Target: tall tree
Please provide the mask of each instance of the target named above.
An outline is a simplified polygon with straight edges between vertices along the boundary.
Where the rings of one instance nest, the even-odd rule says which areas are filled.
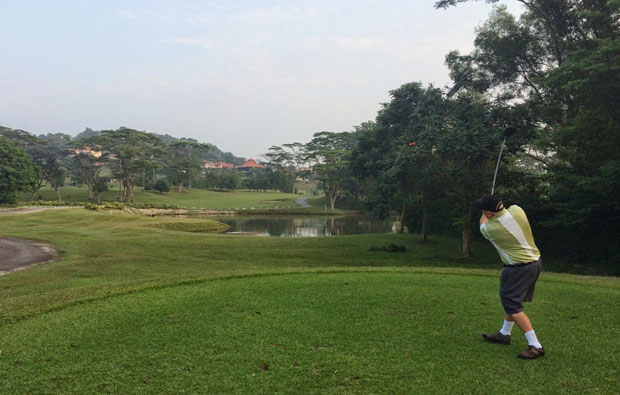
[[[121,180],[124,187],[123,201],[128,202],[135,202],[134,188],[135,182],[139,175],[143,173],[144,169],[152,167],[157,163],[159,163],[158,159],[163,153],[161,146],[161,140],[157,137],[151,134],[127,128],[121,128],[117,130],[112,130],[102,131],[100,135],[83,140],[85,144],[96,145],[100,145],[103,153],[108,159],[108,164],[112,170],[114,176]]]
[[[369,179],[373,179],[371,191],[366,198],[367,204],[386,215],[390,208],[401,212],[401,229],[403,229],[406,218],[410,217],[414,209],[422,212],[421,237],[425,242],[428,238],[430,208],[442,186],[442,176],[440,160],[436,153],[437,141],[443,131],[446,114],[445,100],[441,91],[433,86],[423,87],[421,83],[412,82],[390,92],[391,100],[379,111],[375,125],[369,124],[360,129],[359,143],[353,155],[353,167],[357,175]]]
[[[335,203],[348,179],[350,179],[351,174],[349,168],[350,156],[355,143],[354,134],[349,132],[336,133],[332,132],[320,132],[314,134],[312,140],[306,145],[307,159],[312,164],[313,170],[316,174],[320,185],[323,189],[326,197],[329,199],[331,211],[335,209]]]
[[[30,190],[36,182],[38,170],[27,155],[24,150],[20,149],[7,138],[0,136],[0,203],[11,204],[17,202],[18,194]]]
[[[89,151],[90,147],[87,146],[83,147],[79,147],[77,151],[71,156],[69,162],[72,173],[76,176],[79,183],[82,183],[87,185],[89,193],[89,200],[93,200],[94,196],[93,186],[98,179],[101,168],[102,160]]]
[[[421,208],[422,216],[421,239],[425,242],[428,238],[429,208],[441,187],[441,168],[436,152],[437,142],[443,132],[446,114],[446,108],[442,91],[431,85],[424,89],[421,83],[408,83],[391,92],[392,99],[378,114],[377,121],[386,127],[389,135],[393,138],[393,151],[398,154],[391,157],[395,159],[392,166],[400,169],[402,183],[399,190],[405,193],[403,200],[403,218],[407,209],[411,209],[412,204]]]
[[[190,139],[180,139],[169,142],[166,147],[168,165],[167,169],[172,179],[178,183],[177,190],[181,193],[184,184],[191,185],[191,180],[199,177],[201,173],[201,169],[202,163],[201,156],[210,150],[209,146]]]
[[[296,142],[294,143],[283,144],[282,146],[274,146],[270,147],[268,152],[264,155],[267,160],[267,167],[269,168],[274,172],[279,172],[290,180],[286,182],[286,183],[291,193],[295,193],[294,187],[295,181],[301,168],[305,162],[307,157],[306,150],[306,146],[300,143]]]
[[[46,174],[43,172],[43,168],[46,163],[52,160],[50,156],[57,156],[53,153],[45,149],[45,142],[41,139],[25,131],[17,129],[13,129],[5,127],[0,127],[0,135],[5,137],[12,141],[16,146],[24,150],[29,156],[38,169],[37,173],[37,182],[32,187],[30,199],[31,201],[44,183]]]
[[[14,141],[20,146],[24,148],[31,158],[34,164],[40,168],[39,177],[31,192],[30,200],[32,200],[46,181],[55,189],[58,195],[58,200],[62,201],[59,187],[64,185],[64,178],[67,166],[66,161],[68,154],[68,145],[71,139],[71,136],[62,133],[42,135],[38,137],[30,135],[26,132],[19,130],[14,130],[13,137]]]
[[[451,196],[456,217],[462,232],[462,256],[467,259],[472,257],[471,250],[473,221],[473,214],[470,201],[474,198],[489,193],[496,157],[501,141],[501,125],[496,124],[497,120],[493,115],[491,111],[492,106],[486,100],[484,96],[473,92],[463,91],[450,101],[446,120],[445,131],[438,141],[437,152],[442,159],[443,169],[451,179],[447,186],[447,191]]]
[[[38,156],[34,155],[35,162],[39,163],[43,171],[43,177],[49,182],[51,187],[57,192],[58,200],[62,202],[62,197],[60,191],[60,187],[64,185],[68,165],[67,161],[69,152],[68,152],[71,136],[61,133],[49,133],[46,135],[40,135],[39,138],[44,142],[38,149]],[[31,198],[35,195],[33,194]]]

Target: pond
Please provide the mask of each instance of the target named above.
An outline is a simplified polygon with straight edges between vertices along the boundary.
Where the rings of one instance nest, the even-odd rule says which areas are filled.
[[[237,235],[290,237],[321,237],[335,235],[366,234],[386,233],[395,231],[395,222],[391,220],[380,221],[371,217],[359,215],[351,216],[332,216],[328,217],[320,216],[298,217],[294,216],[280,217],[267,216],[255,217],[236,216],[232,217],[218,217],[214,219],[231,226],[228,230],[222,233]]]

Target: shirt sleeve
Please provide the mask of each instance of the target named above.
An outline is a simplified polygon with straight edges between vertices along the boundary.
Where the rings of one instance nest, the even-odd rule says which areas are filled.
[[[486,228],[486,224],[481,224],[480,227],[480,231],[484,238],[488,240],[490,240],[489,237],[488,232]]]

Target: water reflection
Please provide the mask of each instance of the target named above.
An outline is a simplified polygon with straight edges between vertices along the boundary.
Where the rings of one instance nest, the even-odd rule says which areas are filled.
[[[274,217],[270,216],[262,217],[218,217],[217,220],[230,226],[225,233],[230,234],[260,236],[295,237],[321,237],[335,235],[362,234],[367,233],[383,233],[392,232],[394,227],[394,221],[381,221],[365,216],[357,215],[353,216],[323,217],[319,216],[305,217]]]

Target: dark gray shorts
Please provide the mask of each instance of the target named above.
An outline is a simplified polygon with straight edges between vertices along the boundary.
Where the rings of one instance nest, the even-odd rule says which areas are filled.
[[[540,258],[538,261],[532,264],[524,266],[505,266],[502,271],[500,277],[500,296],[504,311],[508,314],[515,314],[523,311],[523,302],[531,302],[533,299],[535,284],[539,276],[542,266],[542,262]]]

